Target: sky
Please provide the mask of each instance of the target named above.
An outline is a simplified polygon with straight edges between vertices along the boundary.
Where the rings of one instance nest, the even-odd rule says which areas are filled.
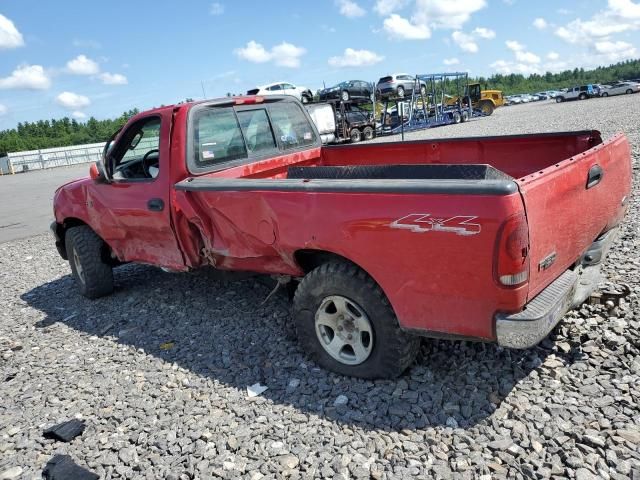
[[[15,127],[17,123],[70,116],[84,122],[88,117],[113,118],[134,107],[142,110],[191,98],[212,98],[240,92],[279,80],[316,89],[353,79],[375,81],[386,74],[402,72],[420,74],[448,71],[466,71],[473,75],[553,72],[578,67],[590,68],[640,56],[640,1],[620,0],[527,1],[523,0],[348,0],[284,1],[130,0],[91,1],[83,0],[0,0],[0,130]]]

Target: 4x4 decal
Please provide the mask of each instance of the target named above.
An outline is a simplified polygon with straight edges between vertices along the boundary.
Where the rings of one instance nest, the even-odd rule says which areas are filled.
[[[475,216],[456,216],[444,219],[433,217],[429,214],[410,214],[393,222],[389,225],[391,228],[406,229],[416,233],[435,232],[449,232],[464,236],[468,236],[477,234],[481,232],[481,225],[476,223],[470,223],[479,217]]]

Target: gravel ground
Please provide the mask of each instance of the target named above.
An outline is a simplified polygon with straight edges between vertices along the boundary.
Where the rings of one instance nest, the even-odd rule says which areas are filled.
[[[129,265],[116,270],[117,293],[93,302],[77,295],[68,270],[46,235],[0,244],[0,478],[36,478],[53,453],[66,453],[104,478],[158,478],[169,479],[214,478],[387,478],[578,478],[640,478],[640,317],[638,305],[640,292],[639,203],[636,184],[630,212],[604,269],[611,287],[628,283],[632,293],[613,311],[597,304],[572,311],[541,346],[525,351],[509,351],[493,345],[464,342],[425,341],[419,362],[397,381],[363,381],[326,373],[308,361],[292,339],[287,298],[278,295],[262,306],[269,289],[259,278],[225,279],[210,272],[172,275],[150,267]],[[493,117],[416,134],[410,137],[500,134],[598,127],[606,137],[623,129],[632,141],[636,176],[640,154],[640,95],[566,104],[536,104],[499,109]],[[43,439],[42,429],[74,417],[86,420],[85,434],[66,444]],[[260,381],[269,388],[259,396],[248,399],[246,387]]]

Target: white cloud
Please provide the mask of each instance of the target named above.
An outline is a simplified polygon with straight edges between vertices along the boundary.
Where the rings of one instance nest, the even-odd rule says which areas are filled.
[[[55,100],[61,106],[69,110],[79,110],[86,107],[90,105],[90,101],[88,97],[70,92],[66,91],[58,95]]]
[[[561,15],[568,15],[572,12],[571,11],[565,8],[561,8],[557,10],[557,13]]]
[[[399,10],[403,8],[408,2],[408,0],[377,0],[374,9],[378,14],[382,16],[386,16]]]
[[[551,51],[546,56],[548,60],[550,60],[554,61],[559,59],[560,57],[560,56],[557,52],[553,51]]]
[[[454,31],[452,34],[452,39],[463,51],[471,53],[477,53],[479,49],[472,36],[464,33],[460,31]]]
[[[539,56],[533,53],[526,51],[526,47],[518,42],[514,40],[509,40],[505,42],[507,47],[514,52],[517,61],[524,64],[535,64],[540,63],[541,60]]]
[[[491,39],[495,38],[496,34],[493,30],[487,28],[481,27],[476,27],[472,32],[472,34],[478,37],[485,39]]]
[[[412,18],[415,24],[419,24],[428,25],[433,28],[439,28],[458,29],[471,18],[472,14],[487,6],[486,0],[416,0],[415,12]]]
[[[291,68],[295,68],[299,67],[301,58],[306,52],[305,48],[296,46],[292,44],[285,42],[275,46],[270,50],[265,49],[264,46],[252,40],[248,42],[245,47],[235,49],[234,52],[239,58],[254,63],[264,63],[272,61],[277,65]]]
[[[616,62],[628,59],[635,58],[637,55],[637,49],[630,43],[622,41],[602,41],[594,43],[593,48],[596,54],[597,55],[604,60],[611,62]]]
[[[87,116],[84,112],[80,111],[75,111],[71,113],[73,118],[81,120],[86,118]]]
[[[77,75],[95,75],[99,73],[100,69],[99,65],[93,60],[89,58],[84,55],[78,55],[77,57],[67,62],[66,66],[68,72]]]
[[[384,20],[383,24],[383,28],[391,38],[407,40],[428,39],[431,35],[431,31],[429,27],[424,24],[414,24],[397,14],[393,14]]]
[[[271,53],[273,59],[276,65],[292,68],[299,68],[301,61],[301,57],[306,53],[306,49],[302,47],[298,47],[292,44],[283,41],[282,43],[273,47]]]
[[[210,5],[209,11],[210,15],[216,16],[221,15],[223,14],[225,9],[223,4],[216,2],[215,2]]]
[[[51,81],[48,75],[42,66],[38,65],[21,65],[15,69],[9,77],[0,78],[0,89],[18,89],[41,90],[47,90],[51,85]]]
[[[458,58],[452,57],[454,58],[448,58],[443,60],[443,64],[447,66],[449,66],[458,65],[460,62]]]
[[[329,58],[328,63],[330,66],[339,68],[346,67],[358,67],[374,65],[384,60],[384,57],[377,54],[377,53],[367,50],[357,50],[350,48],[346,48],[342,56],[336,56]]]
[[[590,19],[584,20],[577,18],[563,26],[558,27],[555,31],[556,35],[569,43],[576,44],[583,44],[592,45],[596,42],[603,40],[609,40],[612,34],[640,29],[640,4],[632,2],[631,0],[608,0],[608,4],[606,9],[596,12]]]
[[[363,16],[367,13],[362,7],[352,0],[335,0],[336,5],[339,7],[340,14],[349,18],[354,18]]]
[[[0,116],[6,115],[8,113],[8,109],[5,105],[1,104],[0,105]]]
[[[0,49],[10,49],[20,47],[24,45],[24,40],[22,34],[17,29],[12,21],[0,13]]]
[[[124,85],[128,84],[128,80],[126,76],[116,73],[114,74],[106,72],[99,75],[100,80],[106,85]]]
[[[262,45],[252,40],[248,42],[246,46],[242,48],[238,48],[234,50],[235,54],[242,59],[246,60],[253,63],[263,63],[267,62],[271,60],[271,53],[265,49]]]
[[[503,60],[498,60],[489,65],[497,72],[503,74],[519,73],[521,74],[528,75],[534,73],[541,73],[537,66],[514,62],[511,62]]]
[[[544,18],[536,18],[533,22],[533,26],[538,29],[543,30],[548,26],[548,24]]]

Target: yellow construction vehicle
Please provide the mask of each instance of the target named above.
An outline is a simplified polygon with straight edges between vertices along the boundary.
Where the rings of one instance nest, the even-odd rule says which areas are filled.
[[[485,115],[491,115],[496,108],[504,105],[504,100],[502,91],[498,90],[481,90],[480,83],[476,83],[472,84],[469,84],[466,89],[466,95],[462,98],[457,96],[449,97],[446,102],[447,105],[453,106],[460,102],[465,106],[467,103],[467,98],[470,99],[472,108],[479,110]]]

